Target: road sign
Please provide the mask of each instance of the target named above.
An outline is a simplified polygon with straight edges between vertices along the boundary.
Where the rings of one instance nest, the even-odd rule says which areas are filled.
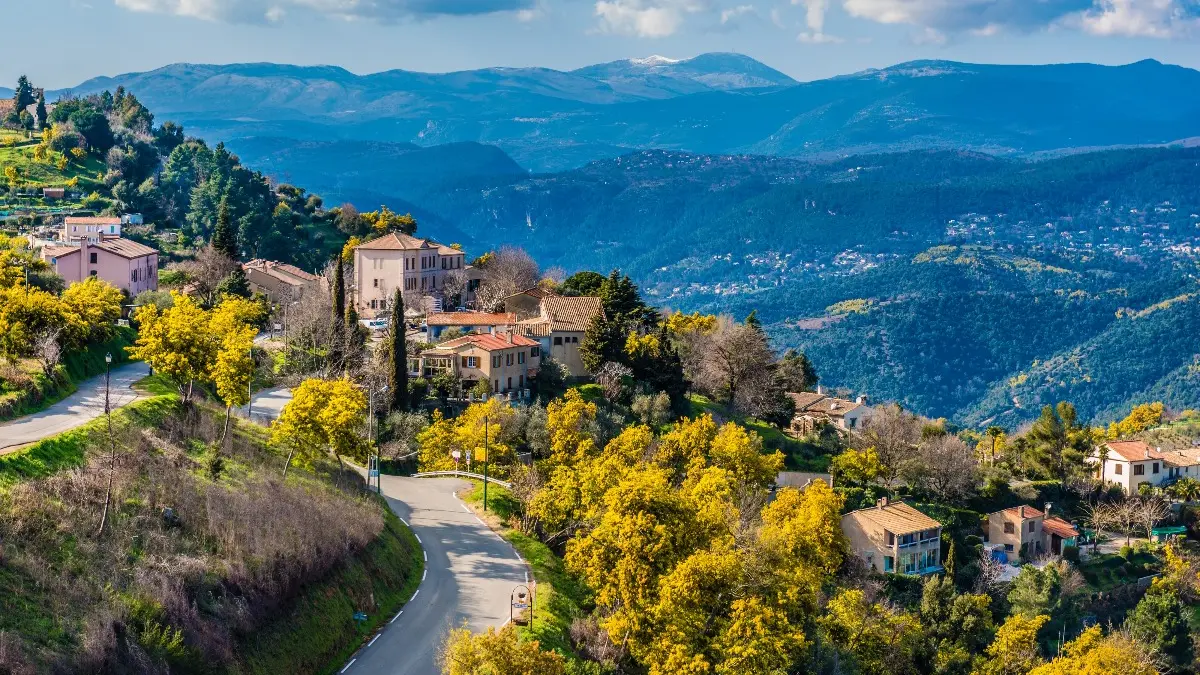
[[[458,450],[454,450],[451,454],[453,458],[457,461],[461,459],[462,453]]]
[[[372,469],[370,470],[369,471],[369,478],[377,478],[381,475],[378,469]]]
[[[359,621],[366,621],[368,617],[367,617],[366,613],[362,612],[356,612],[353,616],[354,620]]]

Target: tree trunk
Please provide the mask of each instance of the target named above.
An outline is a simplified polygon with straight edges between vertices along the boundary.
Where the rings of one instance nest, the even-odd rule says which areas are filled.
[[[283,477],[286,478],[286,473],[289,467],[293,457],[294,453],[294,449],[290,450],[287,458],[283,472]]]
[[[110,465],[105,500],[102,512],[102,516],[98,530],[98,535],[102,535],[106,526],[107,516],[110,507],[113,487],[115,468],[115,441],[112,435],[111,416],[106,414],[107,420],[107,428],[110,445]]]
[[[220,441],[221,445],[224,445],[229,429],[230,425],[232,410],[232,406],[227,404],[227,412],[224,424],[223,430]]]

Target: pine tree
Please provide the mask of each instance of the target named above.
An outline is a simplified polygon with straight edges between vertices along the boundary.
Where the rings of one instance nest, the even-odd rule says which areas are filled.
[[[744,322],[745,325],[761,333],[763,332],[763,327],[761,322],[757,316],[757,310],[755,309],[747,316]]]
[[[236,232],[233,228],[227,199],[222,198],[218,211],[217,222],[211,241],[213,248],[233,260],[239,260],[239,256]]]
[[[17,86],[13,96],[15,111],[18,113],[34,103],[33,90],[29,80],[26,75],[21,75],[18,80]]]
[[[330,349],[330,363],[335,368],[339,368],[344,354],[345,340],[345,295],[344,268],[339,255],[334,257],[333,276],[331,287],[332,303],[332,330],[333,334]]]
[[[396,289],[392,306],[392,314],[389,324],[390,343],[389,356],[390,360],[389,381],[391,400],[390,410],[397,412],[403,412],[408,410],[409,404],[407,352],[404,317],[404,304],[401,289]]]
[[[243,268],[239,265],[218,284],[218,293],[222,295],[234,295],[248,298],[252,295],[246,275]]]

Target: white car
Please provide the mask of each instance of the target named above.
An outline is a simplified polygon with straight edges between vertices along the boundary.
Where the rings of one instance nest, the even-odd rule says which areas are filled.
[[[360,324],[369,329],[375,331],[382,331],[387,329],[389,322],[385,319],[361,319]]]

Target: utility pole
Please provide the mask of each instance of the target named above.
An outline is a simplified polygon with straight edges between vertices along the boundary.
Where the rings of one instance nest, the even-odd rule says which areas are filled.
[[[490,461],[488,441],[489,419],[485,414],[485,440],[484,447],[485,451],[484,458],[484,474],[483,497],[483,509],[485,513],[487,512],[488,496],[488,466]]]
[[[252,414],[253,374],[254,370],[253,355],[253,342],[252,340],[249,350],[249,354],[251,365],[250,375],[248,379],[248,392],[247,415],[247,420],[253,423]]]
[[[106,364],[105,387],[105,401],[104,408],[110,447],[110,463],[108,481],[105,500],[98,534],[102,535],[104,531],[111,500],[115,469],[115,441],[112,433],[110,395],[110,381],[112,357],[111,353],[106,353],[105,358]]]

